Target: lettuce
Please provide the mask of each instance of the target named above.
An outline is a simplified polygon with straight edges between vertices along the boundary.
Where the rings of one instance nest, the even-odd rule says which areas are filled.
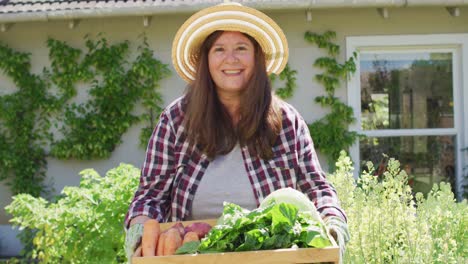
[[[277,198],[254,210],[250,211],[243,208],[235,204],[225,202],[222,216],[218,220],[217,224],[211,230],[206,237],[202,239],[198,249],[198,253],[229,252],[289,248],[294,246],[301,247],[310,247],[323,248],[331,245],[327,235],[326,230],[322,222],[315,219],[313,214],[309,210],[305,211],[301,211],[297,205],[283,202],[278,202]]]
[[[280,203],[287,203],[295,205],[299,210],[299,211],[310,212],[316,220],[321,221],[321,218],[313,202],[311,202],[307,196],[301,192],[292,188],[285,188],[279,189],[273,192],[266,197],[261,203],[259,207],[262,208],[266,207],[273,202]]]

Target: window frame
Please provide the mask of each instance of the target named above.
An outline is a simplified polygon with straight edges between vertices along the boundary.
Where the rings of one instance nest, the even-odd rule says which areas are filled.
[[[419,35],[396,35],[374,36],[352,36],[346,37],[346,56],[350,57],[355,51],[357,55],[356,66],[356,71],[347,82],[347,97],[349,106],[352,107],[355,114],[356,122],[350,125],[349,130],[354,131],[367,136],[377,137],[404,136],[421,136],[456,135],[456,146],[455,159],[456,173],[455,177],[458,200],[462,195],[463,168],[466,166],[468,153],[462,151],[462,148],[467,146],[468,138],[468,130],[467,132],[468,121],[468,34],[462,34],[441,34]],[[417,52],[439,51],[452,52],[453,71],[454,127],[450,128],[401,129],[365,130],[361,130],[361,105],[360,64],[360,52],[377,52],[381,53],[402,52],[410,52],[413,50]],[[359,145],[359,140],[350,147],[350,155],[355,164],[360,164]],[[353,176],[357,178],[360,171],[356,169]]]

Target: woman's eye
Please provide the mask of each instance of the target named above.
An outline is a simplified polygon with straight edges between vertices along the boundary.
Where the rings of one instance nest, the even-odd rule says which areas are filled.
[[[215,47],[213,51],[216,52],[220,52],[224,51],[224,49],[220,47],[217,47],[216,49]]]
[[[247,50],[247,47],[243,46],[239,46],[237,49],[241,51],[243,51]]]

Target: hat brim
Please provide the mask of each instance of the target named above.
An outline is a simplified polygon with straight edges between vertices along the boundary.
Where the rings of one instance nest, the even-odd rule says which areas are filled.
[[[206,8],[192,15],[179,29],[175,36],[172,47],[172,56],[173,64],[177,72],[185,81],[190,82],[195,80],[199,49],[205,39],[212,33],[219,30],[226,31],[238,31],[247,34],[255,39],[259,44],[265,54],[266,60],[266,70],[268,74],[272,73],[279,74],[283,70],[287,63],[288,57],[288,44],[285,36],[282,30],[273,20],[263,13],[255,9],[247,7],[234,3],[228,3]]]

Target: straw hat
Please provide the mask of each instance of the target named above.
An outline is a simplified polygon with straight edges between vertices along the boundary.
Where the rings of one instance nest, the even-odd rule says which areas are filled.
[[[206,8],[194,14],[181,26],[175,36],[172,47],[172,56],[173,64],[176,70],[181,77],[188,82],[194,81],[196,74],[197,58],[199,49],[204,40],[213,32],[219,30],[243,32],[251,36],[258,42],[265,54],[268,74],[273,73],[278,74],[285,68],[288,58],[288,44],[285,35],[279,26],[269,17],[263,13],[255,9],[247,7],[237,3],[225,3],[218,5]]]

